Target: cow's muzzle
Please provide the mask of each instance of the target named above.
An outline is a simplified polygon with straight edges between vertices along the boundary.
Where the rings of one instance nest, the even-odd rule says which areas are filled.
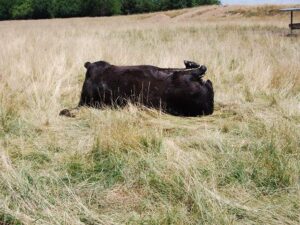
[[[61,111],[60,111],[59,115],[62,116],[70,117],[74,118],[75,117],[75,113],[73,112],[74,108],[73,110],[65,109]]]

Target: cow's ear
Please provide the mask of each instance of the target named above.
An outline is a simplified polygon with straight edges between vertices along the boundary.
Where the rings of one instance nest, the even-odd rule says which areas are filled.
[[[87,70],[91,64],[90,62],[86,62],[84,65],[84,66]]]

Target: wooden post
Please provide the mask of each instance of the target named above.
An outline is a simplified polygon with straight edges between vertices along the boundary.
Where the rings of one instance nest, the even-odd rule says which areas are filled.
[[[293,11],[291,11],[291,21],[290,30],[290,34],[293,35]]]

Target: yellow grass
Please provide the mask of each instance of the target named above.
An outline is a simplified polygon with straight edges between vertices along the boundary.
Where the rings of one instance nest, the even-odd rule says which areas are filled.
[[[235,6],[225,7],[211,6],[179,11],[164,12],[142,15],[101,18],[87,18],[0,22],[0,197],[0,223],[11,224],[220,224],[300,224],[300,176],[300,37],[285,37],[288,32],[289,14],[275,12],[278,6],[247,7]],[[74,107],[78,102],[85,71],[83,64],[87,61],[104,60],[117,65],[149,64],[164,67],[182,67],[185,58],[208,66],[207,78],[213,81],[215,92],[215,111],[212,116],[192,118],[173,117],[155,110],[130,105],[122,109],[82,109],[75,119],[58,117],[59,110],[68,107]]]

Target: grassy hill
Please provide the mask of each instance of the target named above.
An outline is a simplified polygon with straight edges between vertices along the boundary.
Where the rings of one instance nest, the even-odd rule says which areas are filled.
[[[73,224],[270,224],[299,224],[300,196],[299,176],[300,168],[300,36],[289,38],[284,35],[288,32],[289,14],[277,12],[278,6],[227,6],[209,6],[190,9],[129,16],[122,16],[106,18],[87,18],[0,22],[0,101],[0,224]],[[80,111],[76,118],[65,118],[57,116],[61,109],[74,106],[78,103],[85,70],[83,64],[87,61],[105,60],[118,65],[151,64],[163,67],[182,67],[185,58],[207,65],[208,69],[207,77],[213,81],[215,92],[215,111],[212,116],[191,118],[176,117],[154,110],[131,105],[123,109],[110,109],[98,110],[86,108]]]

